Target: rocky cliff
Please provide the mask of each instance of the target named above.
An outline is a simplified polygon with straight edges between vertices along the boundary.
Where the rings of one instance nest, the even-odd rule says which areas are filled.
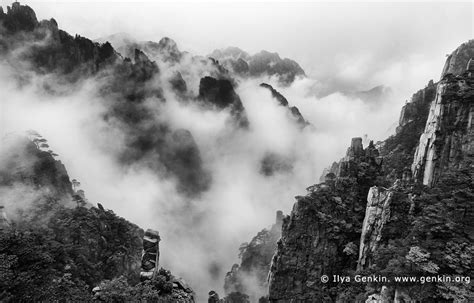
[[[441,173],[447,169],[452,168],[459,169],[472,167],[472,162],[474,154],[474,127],[472,122],[474,114],[474,92],[473,88],[474,80],[474,62],[471,58],[465,72],[460,75],[446,74],[438,84],[435,100],[431,105],[429,114],[425,129],[420,138],[420,141],[415,154],[412,169],[415,178],[420,180],[423,184],[431,186],[437,182]]]
[[[308,188],[308,194],[296,197],[297,201],[293,207],[291,214],[284,219],[281,238],[278,242],[278,249],[273,258],[269,279],[269,298],[271,302],[289,302],[293,300],[300,302],[311,301],[326,302],[331,301],[337,287],[336,283],[323,284],[320,279],[323,274],[348,274],[355,267],[358,257],[358,244],[364,216],[366,191],[375,181],[380,170],[380,164],[376,150],[372,144],[364,149],[361,138],[354,138],[345,158],[341,160],[335,173],[330,172],[326,176],[326,181]]]
[[[469,261],[473,251],[474,214],[472,210],[473,186],[472,151],[474,147],[471,121],[474,101],[472,90],[472,62],[468,56],[473,50],[471,41],[458,48],[448,59],[441,81],[436,84],[431,81],[424,89],[415,94],[402,110],[396,135],[363,149],[360,137],[353,140],[345,158],[325,170],[321,183],[307,188],[311,192],[303,197],[299,195],[290,215],[284,220],[281,239],[270,270],[269,298],[271,302],[375,302],[430,301],[467,302],[474,297],[470,283],[451,283],[447,282],[399,284],[394,283],[394,277],[406,275],[420,278],[427,275],[472,276],[472,265]],[[354,283],[355,274],[384,276],[388,280]],[[334,275],[350,277],[346,284],[336,279]],[[329,280],[322,280],[322,275],[327,275]]]
[[[243,243],[240,248],[239,256],[241,260],[241,264],[234,264],[231,269],[226,275],[224,284],[225,298],[230,298],[239,294],[246,295],[251,302],[256,302],[267,294],[268,282],[267,278],[273,254],[276,249],[277,241],[281,235],[281,229],[283,222],[283,215],[282,211],[277,211],[275,223],[268,229],[264,229],[257,234],[249,243]]]
[[[201,79],[199,86],[199,94],[198,99],[209,105],[217,107],[219,109],[229,109],[232,116],[240,127],[248,127],[249,123],[242,103],[239,96],[236,94],[230,81],[225,79],[217,79],[210,77],[205,77]]]
[[[448,56],[443,69],[442,73],[441,78],[448,74],[459,75],[463,74],[465,72],[467,63],[470,59],[474,58],[474,40],[470,40],[462,44]]]

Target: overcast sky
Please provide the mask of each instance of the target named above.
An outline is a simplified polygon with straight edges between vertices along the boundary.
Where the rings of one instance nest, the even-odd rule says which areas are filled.
[[[461,43],[473,38],[473,2],[394,2],[390,3],[378,1],[364,2],[325,2],[293,1],[289,2],[253,1],[221,1],[217,2],[185,1],[46,1],[31,0],[22,2],[34,7],[39,19],[54,17],[62,28],[72,34],[77,33],[93,39],[124,31],[140,39],[157,41],[165,35],[175,39],[181,49],[204,55],[210,53],[213,49],[229,46],[237,46],[251,53],[264,49],[277,52],[283,57],[289,57],[299,62],[307,73],[315,78],[338,82],[344,88],[366,89],[379,84],[389,85],[396,89],[403,87],[411,92],[422,86],[431,78],[438,79],[447,53],[451,53]],[[1,0],[2,7],[8,5],[11,1]],[[401,77],[410,79],[410,83],[400,82]]]
[[[23,1],[36,11],[38,19],[55,18],[61,28],[73,35],[78,34],[93,39],[124,32],[140,40],[160,40],[164,35],[173,38],[181,49],[205,56],[217,47],[237,46],[251,53],[264,49],[298,61],[310,78],[297,80],[290,87],[278,88],[315,128],[301,129],[290,120],[285,109],[275,103],[269,92],[258,87],[259,80],[251,79],[236,87],[249,117],[251,131],[235,134],[226,127],[226,113],[203,110],[193,104],[184,106],[169,91],[165,95],[168,101],[161,104],[153,103],[159,119],[166,118],[172,129],[189,129],[198,144],[204,163],[211,169],[214,181],[211,189],[193,203],[195,214],[183,214],[182,210],[191,204],[174,191],[173,180],[163,179],[145,168],[125,169],[117,163],[110,152],[112,146],[123,147],[114,130],[109,132],[102,117],[107,103],[96,94],[96,83],[86,82],[66,96],[38,93],[34,85],[19,89],[13,76],[15,69],[0,67],[1,107],[0,134],[21,129],[35,129],[44,136],[66,166],[70,177],[80,179],[89,201],[97,202],[145,228],[151,227],[159,230],[163,238],[161,264],[189,281],[200,296],[197,302],[205,302],[209,289],[221,289],[225,273],[236,260],[239,244],[250,240],[258,231],[274,222],[275,210],[280,209],[288,214],[294,202],[293,197],[318,180],[323,168],[343,156],[352,137],[365,135],[377,141],[386,138],[389,126],[395,126],[404,100],[423,87],[431,79],[438,80],[446,58],[457,46],[473,37],[473,5],[469,2],[460,3],[402,2],[389,4],[377,2],[311,3],[307,2],[275,3],[254,1],[207,3],[197,1],[141,3],[133,1],[105,2]],[[354,100],[341,94],[333,94],[319,100],[306,92],[321,83],[329,83],[338,90],[368,89],[379,84],[390,86],[394,93],[393,100],[384,100],[376,111],[360,100]],[[262,158],[268,151],[277,152],[294,159],[294,172],[268,178],[261,175],[258,168]],[[201,73],[195,73],[196,79],[187,83],[199,83]],[[1,6],[11,5],[10,1],[0,0]],[[217,277],[213,272],[216,267],[221,268]]]

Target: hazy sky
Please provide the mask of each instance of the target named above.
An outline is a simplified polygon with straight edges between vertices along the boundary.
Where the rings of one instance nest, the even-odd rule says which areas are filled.
[[[229,46],[237,46],[251,53],[264,49],[277,52],[283,57],[289,57],[300,63],[306,72],[315,78],[335,81],[343,88],[367,89],[378,84],[389,85],[396,89],[400,86],[411,92],[423,85],[431,78],[438,79],[447,53],[452,52],[459,44],[473,38],[473,5],[471,1],[459,2],[390,2],[375,1],[367,2],[277,1],[221,1],[217,2],[189,1],[47,1],[31,0],[22,2],[34,7],[39,19],[54,17],[62,28],[73,34],[77,33],[93,39],[120,32],[125,32],[142,39],[158,41],[162,36],[168,36],[176,40],[180,48],[204,55],[210,53],[213,49]],[[409,84],[400,82],[401,76],[411,79]],[[12,1],[0,0],[3,7]]]
[[[165,88],[166,103],[154,103],[158,119],[165,119],[173,129],[190,129],[198,145],[204,162],[212,172],[214,181],[210,190],[192,203],[194,214],[182,214],[183,205],[189,206],[189,201],[177,194],[172,180],[164,179],[143,167],[122,168],[101,144],[122,148],[120,137],[106,127],[103,117],[107,103],[96,94],[99,83],[86,81],[66,95],[52,96],[41,91],[44,76],[38,76],[31,85],[19,89],[14,76],[15,68],[0,67],[1,106],[0,133],[34,128],[45,137],[67,168],[70,176],[80,180],[90,202],[97,202],[145,228],[151,227],[160,230],[163,241],[161,260],[163,265],[188,280],[200,296],[197,302],[205,302],[210,289],[222,290],[225,273],[237,259],[239,243],[250,240],[258,231],[274,222],[275,210],[280,209],[289,214],[296,194],[304,194],[306,187],[317,182],[323,168],[342,157],[352,137],[367,135],[369,139],[384,140],[396,124],[403,102],[432,79],[438,80],[447,55],[463,42],[473,38],[473,3],[405,2],[392,3],[366,2],[313,3],[307,2],[199,2],[73,1],[23,1],[36,11],[38,19],[55,18],[61,28],[73,35],[78,34],[95,39],[124,31],[137,39],[159,41],[164,35],[173,38],[181,49],[204,55],[217,48],[237,46],[252,53],[265,49],[298,61],[310,77],[296,80],[290,87],[278,88],[315,128],[300,129],[288,116],[285,108],[278,106],[268,91],[258,87],[261,79],[246,80],[236,88],[249,117],[251,131],[234,133],[225,123],[228,113],[203,110],[196,105],[183,105]],[[319,99],[306,92],[320,85],[330,85],[337,90],[367,89],[380,84],[391,86],[394,95],[373,109],[370,105],[337,93]],[[266,178],[259,173],[260,161],[267,150],[294,157],[294,172]],[[196,90],[201,76],[191,71],[202,67],[183,64],[184,69],[197,78],[186,83]],[[161,67],[159,77],[167,77],[166,69]],[[11,5],[10,1],[0,0],[1,6]]]

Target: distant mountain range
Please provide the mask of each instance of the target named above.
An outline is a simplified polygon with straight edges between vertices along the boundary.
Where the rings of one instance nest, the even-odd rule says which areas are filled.
[[[474,123],[474,39],[463,44],[448,57],[439,82],[430,81],[402,108],[396,133],[383,141],[363,145],[361,137],[352,138],[344,157],[327,168],[320,181],[308,187],[303,195],[298,195],[289,216],[278,211],[275,223],[268,229],[264,229],[240,248],[240,264],[233,265],[223,281],[226,296],[221,299],[216,291],[209,291],[208,303],[249,303],[251,299],[261,303],[308,302],[469,302],[474,296],[471,283],[420,282],[427,277],[473,277],[472,256],[474,252]],[[37,76],[42,95],[57,96],[87,80],[95,82],[104,111],[100,119],[123,139],[123,148],[112,157],[124,167],[144,166],[157,176],[176,179],[176,191],[187,198],[203,198],[215,180],[190,129],[176,128],[160,115],[161,106],[173,98],[181,105],[190,105],[219,113],[226,111],[227,137],[252,130],[248,111],[236,89],[241,78],[275,77],[285,86],[306,74],[297,63],[266,51],[251,55],[235,47],[215,51],[207,58],[180,51],[173,40],[165,37],[158,42],[138,42],[124,35],[111,36],[99,43],[78,35],[72,36],[59,28],[55,19],[38,21],[34,10],[15,1],[6,11],[0,10],[0,56],[20,88]],[[0,302],[94,302],[195,302],[194,292],[185,282],[159,266],[159,232],[143,230],[98,204],[95,208],[78,188],[78,180],[70,180],[67,169],[40,135],[32,131],[29,135],[3,139],[0,169],[0,200],[9,202],[8,208],[0,207]],[[294,168],[291,157],[271,150],[257,161],[258,178],[272,178],[279,173],[288,181]],[[279,110],[286,113],[296,132],[305,131],[310,124],[296,107],[270,84],[262,83],[254,89],[266,91]],[[376,103],[390,93],[390,88],[378,86],[370,90],[343,93],[349,97]],[[357,276],[385,276],[387,280],[341,283],[333,277],[339,275],[353,279]],[[393,283],[398,276],[419,278],[416,283]],[[193,272],[209,271],[183,259]],[[189,232],[196,226],[191,221],[184,231]],[[207,247],[218,250],[219,245],[213,242]],[[6,213],[14,213],[13,219],[7,218]],[[182,216],[190,220],[184,209]],[[156,112],[150,109],[152,101]]]

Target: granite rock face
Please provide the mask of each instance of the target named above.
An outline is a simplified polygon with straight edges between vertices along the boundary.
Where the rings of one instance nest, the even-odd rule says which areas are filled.
[[[378,158],[378,152],[372,143],[364,150],[361,138],[354,138],[345,158],[341,160],[334,172],[327,173],[325,182],[308,187],[308,194],[304,196],[297,196],[292,212],[283,220],[282,236],[272,262],[269,279],[269,301],[274,302],[308,302],[312,300],[320,302],[332,302],[334,294],[329,290],[337,284],[327,283],[322,283],[320,278],[324,274],[330,276],[343,273],[349,268],[357,264],[358,254],[357,243],[359,242],[368,189],[374,182],[381,168]]]
[[[469,70],[470,66],[467,66],[465,72],[460,75],[455,76],[451,74],[446,74],[437,86],[436,99],[431,103],[430,111],[424,132],[421,136],[415,155],[412,167],[414,177],[425,185],[432,186],[437,180],[442,171],[452,167],[458,169],[465,167],[472,167],[472,163],[474,155],[474,127],[472,122],[474,115],[474,77]]]
[[[458,75],[462,75],[465,71],[468,63],[471,58],[474,58],[474,39],[460,45],[460,46],[449,55],[444,66],[441,77],[442,78],[448,74]]]
[[[410,101],[403,106],[401,111],[399,120],[399,124],[397,128],[398,133],[401,129],[403,127],[410,123],[414,122],[423,112],[426,112],[426,106],[430,104],[435,99],[437,83],[435,83],[431,80],[424,89],[420,90],[411,97]]]
[[[366,149],[363,148],[361,136],[356,138],[352,138],[351,143],[346,152],[346,156],[338,162],[334,162],[331,166],[325,169],[320,179],[321,183],[329,179],[349,177],[357,177],[358,172],[361,163],[368,163],[367,168],[373,168],[379,170],[382,164],[382,157],[379,156],[379,151],[371,140]]]
[[[226,274],[224,286],[224,290],[227,298],[233,294],[238,293],[248,295],[251,302],[257,302],[259,299],[267,294],[268,284],[267,279],[273,255],[276,249],[277,243],[281,235],[281,229],[283,222],[283,215],[282,211],[277,211],[276,216],[276,220],[270,229],[264,229],[257,234],[249,243],[243,243],[240,249],[241,264],[233,264],[231,271]]]
[[[359,248],[359,252],[358,269],[360,270],[370,266],[370,259],[371,255],[377,249],[377,245],[380,240],[382,235],[381,233],[384,226],[390,216],[390,205],[393,193],[390,189],[375,186],[370,188],[367,199],[367,205],[365,213],[365,217],[362,226],[362,230]]]
[[[363,150],[360,137],[353,139],[345,157],[340,162],[336,162],[323,173],[321,183],[308,187],[309,194],[303,197],[298,196],[290,216],[284,220],[281,239],[273,261],[270,274],[269,296],[270,302],[383,302],[425,300],[432,301],[448,299],[461,302],[471,299],[473,293],[469,286],[453,286],[442,283],[427,285],[398,285],[387,282],[358,284],[332,283],[332,274],[354,276],[354,274],[414,275],[419,276],[438,273],[472,273],[472,265],[453,265],[450,260],[462,260],[464,252],[473,250],[472,237],[465,230],[473,230],[472,223],[473,213],[461,210],[471,207],[474,195],[472,186],[473,172],[473,141],[472,120],[474,99],[472,90],[473,62],[467,56],[474,48],[471,41],[459,48],[447,61],[449,73],[443,71],[443,78],[436,84],[430,81],[426,87],[415,94],[402,110],[396,134]],[[330,277],[328,283],[320,283],[320,277],[324,274]],[[457,247],[466,243],[466,248],[446,249],[446,245]],[[464,70],[460,71],[457,65],[463,62]],[[431,189],[420,185],[429,185]]]

